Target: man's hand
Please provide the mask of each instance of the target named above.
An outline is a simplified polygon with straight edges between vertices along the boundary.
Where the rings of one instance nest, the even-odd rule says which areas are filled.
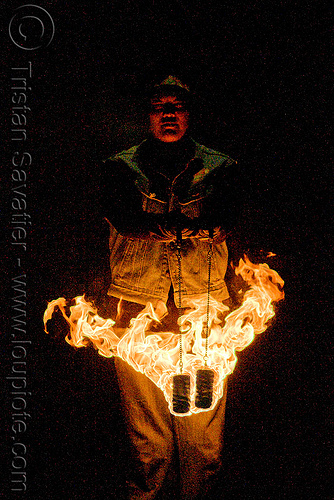
[[[227,235],[226,234],[224,230],[220,227],[217,227],[213,229],[213,233],[212,238],[215,244],[216,243],[221,243],[225,240]],[[195,237],[199,239],[204,241],[212,239],[211,238],[210,231],[208,230],[204,230],[200,229]]]
[[[213,231],[213,239],[210,230],[201,229],[197,230],[186,228],[182,230],[182,239],[186,239],[191,238],[198,239],[202,241],[210,241],[211,237],[214,243],[222,243],[226,238],[226,234],[224,230],[220,227],[216,227]],[[157,241],[170,242],[177,240],[177,233],[176,229],[165,229],[159,226],[159,234],[151,232],[150,239]]]
[[[177,230],[173,228],[174,229],[165,229],[159,226],[159,227],[161,234],[159,234],[151,233],[152,237],[152,239],[159,241],[164,241],[169,242],[176,241],[177,239]],[[181,231],[182,236],[182,240],[183,239],[194,237],[193,235],[194,231],[190,229],[186,228]]]

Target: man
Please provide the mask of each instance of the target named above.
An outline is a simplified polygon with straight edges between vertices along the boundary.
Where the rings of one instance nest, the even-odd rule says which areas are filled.
[[[188,307],[192,299],[207,294],[209,273],[208,252],[212,247],[213,254],[210,270],[210,295],[223,302],[230,298],[225,282],[228,254],[225,238],[233,223],[235,196],[233,192],[233,160],[227,156],[197,143],[189,136],[191,111],[196,103],[188,87],[175,77],[170,76],[152,89],[149,102],[149,137],[139,145],[118,153],[104,162],[105,187],[104,204],[106,217],[110,224],[110,252],[111,284],[108,292],[116,314],[116,303],[122,297],[122,308],[117,309],[116,329],[121,336],[131,319],[150,301],[158,314],[166,303],[170,310]],[[148,378],[134,370],[117,357],[115,362],[132,448],[133,466],[129,475],[127,498],[136,499],[169,498],[196,499],[208,493],[208,489],[220,467],[226,393],[213,410],[185,417],[172,416],[161,391]],[[167,329],[170,314],[162,322],[162,329]],[[180,264],[183,269],[180,282]]]

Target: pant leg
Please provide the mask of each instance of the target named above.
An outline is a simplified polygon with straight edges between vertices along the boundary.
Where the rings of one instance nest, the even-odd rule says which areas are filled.
[[[179,450],[181,493],[180,499],[184,500],[194,500],[206,497],[217,478],[218,473],[221,467],[221,455],[223,443],[223,435],[225,415],[227,384],[227,379],[225,379],[224,386],[224,394],[214,409],[207,412],[203,412],[186,417],[173,417],[175,432]]]
[[[127,498],[132,500],[169,499],[195,500],[204,497],[214,482],[221,467],[221,456],[225,415],[227,379],[224,383],[224,395],[213,410],[185,417],[177,417],[170,414],[162,391],[148,378],[135,370],[119,358],[115,358],[115,365],[119,383],[122,401],[132,446],[131,457],[132,464],[128,481],[129,493]],[[171,314],[172,322],[175,321],[175,314]]]
[[[115,358],[115,366],[120,388],[122,402],[132,448],[128,454],[130,458],[128,484],[128,499],[145,500],[156,498],[179,498],[169,494],[178,490],[177,459],[175,452],[172,418],[162,392],[152,381],[142,374],[136,371],[120,358]]]

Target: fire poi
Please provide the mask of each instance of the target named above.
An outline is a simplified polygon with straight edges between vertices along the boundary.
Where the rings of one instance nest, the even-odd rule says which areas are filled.
[[[217,402],[223,395],[223,380],[234,371],[237,360],[236,352],[244,349],[253,341],[254,337],[267,329],[267,321],[275,315],[273,304],[284,298],[283,281],[276,271],[269,268],[268,264],[253,264],[245,255],[234,270],[235,274],[241,276],[248,288],[244,294],[241,306],[227,315],[223,325],[219,315],[229,310],[227,306],[210,297],[210,275],[208,281],[208,293],[190,302],[185,312],[178,320],[179,332],[159,332],[149,331],[153,322],[157,322],[167,311],[166,306],[154,309],[151,302],[133,319],[122,337],[118,337],[113,328],[115,321],[110,318],[104,319],[98,315],[96,307],[82,296],[75,297],[75,305],[69,306],[65,298],[59,298],[49,303],[44,315],[45,330],[48,334],[46,324],[57,306],[69,325],[70,331],[65,340],[71,345],[78,348],[93,344],[99,354],[108,358],[118,356],[139,372],[147,376],[162,390],[171,413],[178,416],[184,416],[213,409]],[[182,279],[180,262],[180,280]]]

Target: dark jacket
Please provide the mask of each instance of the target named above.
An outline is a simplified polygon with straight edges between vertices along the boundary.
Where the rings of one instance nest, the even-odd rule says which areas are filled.
[[[108,294],[143,304],[151,300],[154,306],[158,299],[166,302],[171,284],[176,292],[178,288],[178,264],[176,246],[176,236],[182,234],[181,256],[182,286],[182,307],[191,299],[207,293],[209,240],[214,228],[213,254],[210,286],[212,295],[220,301],[229,297],[224,279],[228,255],[224,236],[232,222],[230,179],[230,167],[235,161],[227,156],[197,143],[189,138],[172,145],[149,139],[136,146],[112,156],[104,162],[105,180],[105,198],[104,204],[106,217],[110,223],[110,259],[112,280]]]

